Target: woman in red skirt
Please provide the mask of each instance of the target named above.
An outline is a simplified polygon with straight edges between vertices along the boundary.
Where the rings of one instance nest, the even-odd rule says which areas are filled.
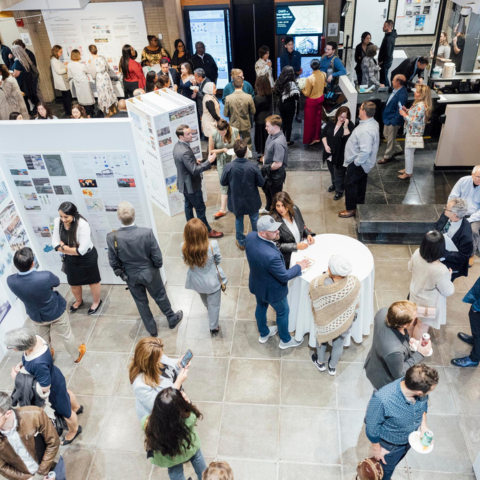
[[[326,84],[326,74],[319,70],[321,62],[317,59],[313,59],[310,64],[313,72],[306,80],[304,89],[301,91],[306,97],[304,116],[304,125],[303,144],[307,144],[312,145],[321,141],[322,107],[324,96],[324,91]]]

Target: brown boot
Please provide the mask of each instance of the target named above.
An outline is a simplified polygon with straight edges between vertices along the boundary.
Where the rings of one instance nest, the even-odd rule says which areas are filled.
[[[215,230],[211,230],[208,235],[209,238],[220,238],[224,236],[224,234]]]
[[[347,218],[354,217],[356,214],[356,210],[344,210],[339,213],[339,217],[342,218]]]

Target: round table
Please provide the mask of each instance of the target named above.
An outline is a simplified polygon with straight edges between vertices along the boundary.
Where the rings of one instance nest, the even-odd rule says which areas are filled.
[[[373,304],[374,292],[374,261],[370,250],[363,244],[357,240],[347,236],[332,234],[324,234],[315,236],[315,244],[310,246],[306,249],[292,253],[291,260],[291,266],[305,257],[315,259],[315,264],[306,272],[289,283],[288,301],[290,309],[289,320],[289,332],[295,331],[295,339],[300,342],[306,333],[309,333],[309,346],[316,347],[316,340],[313,316],[309,291],[310,282],[327,270],[329,260],[332,255],[342,255],[351,261],[353,268],[352,273],[361,281],[360,306],[357,312],[357,317],[352,327],[350,335],[345,338],[344,346],[350,346],[350,336],[358,343],[363,342],[363,335],[368,335],[374,320],[374,308]]]

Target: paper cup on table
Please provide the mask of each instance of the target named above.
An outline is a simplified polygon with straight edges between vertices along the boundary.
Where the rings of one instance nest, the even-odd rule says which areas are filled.
[[[442,77],[446,78],[450,78],[454,76],[455,74],[455,64],[453,63],[445,63],[442,73]]]

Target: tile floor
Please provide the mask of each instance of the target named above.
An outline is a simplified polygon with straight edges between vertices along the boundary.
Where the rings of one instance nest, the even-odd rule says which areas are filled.
[[[183,214],[170,218],[155,208],[156,222],[168,280],[167,291],[175,309],[184,310],[184,321],[172,332],[154,305],[167,355],[178,356],[190,348],[196,354],[184,389],[204,415],[198,429],[207,461],[224,458],[233,466],[236,480],[302,480],[306,479],[353,480],[356,463],[367,455],[369,446],[363,427],[364,414],[372,389],[363,372],[363,363],[371,343],[371,335],[345,349],[336,377],[318,372],[310,362],[310,351],[306,344],[299,349],[280,352],[277,336],[264,345],[259,344],[254,314],[255,302],[248,289],[248,267],[245,254],[236,248],[234,238],[234,219],[233,215],[211,223],[227,234],[218,242],[223,256],[222,265],[230,281],[226,296],[222,297],[221,320],[222,334],[214,340],[210,338],[205,310],[196,293],[183,289],[187,268],[181,263],[179,246],[185,221]],[[137,341],[147,335],[130,295],[122,286],[103,285],[104,306],[97,316],[86,316],[90,296],[85,294],[86,306],[70,317],[75,335],[87,344],[88,351],[81,365],[74,366],[57,338],[53,342],[57,352],[56,364],[63,372],[71,388],[85,407],[81,420],[84,432],[74,444],[63,449],[69,480],[111,480],[116,479],[167,480],[167,471],[150,465],[143,450],[143,434],[135,414],[134,401],[127,374],[127,366]],[[456,293],[448,299],[448,324],[433,334],[435,354],[426,361],[439,369],[441,381],[430,402],[429,424],[436,436],[436,448],[428,457],[410,452],[393,477],[398,480],[474,480],[472,464],[480,448],[480,369],[461,370],[450,366],[450,358],[467,354],[468,348],[455,337],[458,331],[468,331],[468,306],[460,300],[480,274],[480,262],[476,263],[468,277],[456,280]],[[288,172],[286,188],[304,213],[307,225],[317,233],[336,233],[355,236],[354,221],[337,218],[342,202],[334,202],[326,190],[329,185],[328,174],[323,172]],[[375,301],[378,308],[387,306],[393,301],[406,298],[410,277],[406,265],[415,247],[395,245],[371,245],[376,265]],[[218,207],[219,193],[216,171],[206,174],[209,219]],[[16,353],[1,362],[0,389],[11,390],[10,368],[19,359]],[[61,291],[72,301],[67,285],[61,285]]]

